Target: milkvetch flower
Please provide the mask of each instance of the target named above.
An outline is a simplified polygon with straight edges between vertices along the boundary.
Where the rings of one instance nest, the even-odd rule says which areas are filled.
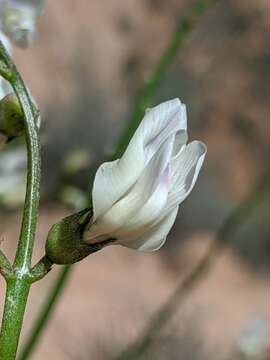
[[[59,221],[51,227],[46,240],[46,256],[52,263],[61,264],[71,264],[81,260],[90,254],[110,244],[118,244],[139,250],[150,251],[156,250],[161,247],[174,223],[178,210],[179,205],[189,195],[195,184],[206,154],[206,147],[202,142],[196,141],[187,144],[187,130],[186,109],[179,99],[174,99],[147,110],[145,116],[131,140],[121,159],[105,163],[100,166],[95,176],[92,193],[92,207],[71,215]]]
[[[114,239],[113,243],[144,251],[151,251],[159,249],[164,243],[169,232],[175,221],[179,206],[190,193],[194,186],[206,154],[206,145],[199,141],[193,141],[187,145],[187,124],[186,107],[177,98],[163,103],[153,108],[147,109],[144,117],[122,157],[115,161],[103,163],[99,168],[96,174],[92,191],[93,215],[83,232],[83,240],[89,244],[101,243],[109,239]]]

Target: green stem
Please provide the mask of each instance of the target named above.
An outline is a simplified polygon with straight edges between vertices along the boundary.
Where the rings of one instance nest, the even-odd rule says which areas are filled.
[[[45,276],[46,276],[51,269],[53,264],[47,256],[45,255],[31,270],[29,276],[30,274],[30,279],[31,283],[33,283],[40,280]]]
[[[19,356],[19,360],[26,360],[30,355],[34,349],[41,334],[43,330],[44,326],[48,321],[51,315],[52,310],[54,307],[67,281],[69,275],[71,271],[71,266],[64,266],[60,271],[58,277],[53,285],[51,290],[42,309],[37,318],[32,329],[31,328],[31,333],[23,347],[21,352]]]
[[[199,0],[193,7],[189,15],[180,21],[174,33],[170,42],[164,52],[159,62],[153,71],[147,82],[144,85],[135,102],[134,109],[128,121],[127,126],[122,133],[119,140],[114,153],[111,158],[116,158],[120,156],[125,149],[143,116],[146,107],[150,105],[158,87],[167,70],[175,58],[179,50],[183,44],[183,41],[188,33],[193,29],[203,13],[209,9],[218,0]],[[57,279],[53,286],[53,292],[57,293],[57,296],[52,298],[50,297],[45,304],[41,312],[34,324],[22,353],[20,360],[27,360],[30,354],[45,327],[58,298],[63,287],[60,274],[59,279]],[[68,272],[65,266],[62,271],[62,276],[65,280],[71,273],[71,269],[70,266]],[[42,314],[46,313],[45,318]]]
[[[25,201],[23,213],[23,217],[20,237],[15,258],[14,266],[17,267],[30,269],[37,222],[40,191],[40,142],[34,114],[31,101],[26,89],[18,73],[17,79],[13,83],[13,87],[21,105],[26,121],[25,130],[28,160],[27,184]]]
[[[0,343],[0,359],[7,360],[11,360],[16,358],[16,353],[20,334],[23,320],[24,313],[30,287],[30,283],[22,280],[22,278],[16,278],[8,280],[7,284],[7,288],[5,304],[5,309],[3,317],[2,324]]]
[[[40,146],[38,130],[35,123],[35,110],[27,90],[16,68],[0,41],[0,58],[1,64],[4,64],[8,70],[7,72],[4,66],[0,66],[0,73],[11,85],[19,100],[24,116],[24,124],[26,140],[28,160],[27,169],[27,181],[26,192],[22,223],[19,241],[11,274],[7,280],[7,285],[6,298],[0,338],[0,359],[7,360],[11,360],[15,359],[24,314],[31,281],[30,278],[31,261],[36,229],[39,203],[40,173]]]

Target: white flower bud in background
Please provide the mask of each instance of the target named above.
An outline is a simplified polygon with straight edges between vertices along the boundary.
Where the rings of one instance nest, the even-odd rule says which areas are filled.
[[[183,202],[193,189],[206,154],[206,147],[202,142],[194,141],[186,145],[187,139],[187,131],[186,108],[177,98],[147,110],[141,123],[130,142],[122,158],[115,161],[105,163],[100,166],[95,177],[92,194],[93,208],[93,216],[90,222],[86,227],[83,234],[83,240],[89,244],[95,244],[108,239],[115,239],[114,244],[118,244],[143,251],[151,251],[159,249],[164,243],[169,232],[174,223],[178,210],[179,204]]]
[[[0,100],[13,91],[11,87],[7,81],[1,77],[0,78]],[[12,53],[12,46],[9,40],[5,34],[0,31],[0,40],[3,44],[6,49],[11,56]],[[0,2],[0,7],[1,5],[1,0]]]
[[[7,151],[2,151],[0,159],[0,204],[11,208],[15,208],[23,204],[25,195],[26,180],[26,176],[27,160],[26,152],[19,148],[11,149]]]
[[[0,0],[0,25],[1,29],[11,40],[16,45],[20,47],[24,48],[30,45],[34,41],[36,34],[37,21],[43,10],[47,0]]]

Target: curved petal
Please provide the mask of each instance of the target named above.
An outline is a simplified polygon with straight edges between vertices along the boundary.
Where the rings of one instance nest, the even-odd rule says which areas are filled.
[[[147,110],[145,115],[140,125],[136,131],[121,159],[112,162],[108,162],[101,165],[98,170],[95,177],[92,194],[93,203],[94,221],[109,210],[115,202],[119,200],[135,183],[142,173],[145,167],[164,142],[171,136],[182,130],[186,131],[186,114],[185,107],[178,98],[161,104],[153,108]]]
[[[146,161],[149,161],[153,155],[159,148],[164,141],[170,136],[174,133],[181,132],[186,134],[187,123],[186,110],[185,105],[181,103],[179,99],[175,99],[163,103],[151,109],[147,109],[145,116],[141,125],[138,129],[138,132],[141,132],[144,139],[144,143],[145,151]]]
[[[158,184],[154,191],[146,202],[141,202],[141,206],[136,209],[131,216],[126,219],[124,226],[120,227],[116,232],[115,230],[114,236],[118,241],[118,243],[124,244],[129,242],[130,239],[138,237],[150,228],[156,222],[163,210],[166,204],[168,196],[169,186],[169,168],[167,168],[159,178]]]
[[[97,242],[96,238],[107,233],[110,236],[118,238],[125,236],[134,231],[134,226],[139,228],[143,227],[145,223],[150,221],[149,218],[154,216],[154,220],[156,220],[155,214],[158,208],[162,209],[166,204],[169,188],[169,163],[173,146],[173,137],[170,137],[163,145],[144,170],[141,176],[134,186],[118,201],[104,214],[89,224],[85,232],[84,237],[85,241],[90,242]]]
[[[172,173],[171,189],[168,198],[168,200],[165,211],[168,212],[173,208],[181,203],[189,195],[193,188],[195,184],[197,179],[205,157],[207,151],[207,147],[204,143],[197,141],[193,141],[184,148],[177,156],[172,159],[171,164],[171,175]]]
[[[159,249],[165,242],[166,238],[174,223],[178,212],[178,207],[176,207],[159,222],[153,226],[153,227],[138,238],[134,240],[129,242],[121,243],[120,244],[127,247],[142,251],[154,251]]]

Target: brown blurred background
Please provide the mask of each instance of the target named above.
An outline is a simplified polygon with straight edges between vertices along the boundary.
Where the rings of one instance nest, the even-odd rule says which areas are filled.
[[[188,37],[157,92],[155,104],[178,96],[187,106],[190,139],[201,139],[208,145],[208,155],[197,185],[191,195],[181,207],[176,223],[165,245],[159,252],[147,254],[112,246],[93,255],[76,265],[50,322],[32,358],[40,360],[47,359],[106,360],[113,359],[138,338],[150,318],[169,297],[180,282],[202,256],[207,245],[232,209],[248,194],[269,164],[270,116],[270,0],[222,0],[208,12]],[[35,262],[42,254],[46,233],[52,224],[73,210],[65,204],[72,203],[70,188],[79,192],[85,202],[84,194],[90,194],[92,174],[105,156],[111,153],[132,108],[135,96],[159,59],[168,42],[179,19],[187,12],[194,1],[182,0],[113,0],[109,1],[87,0],[54,2],[50,0],[40,21],[38,41],[29,50],[15,50],[15,60],[24,78],[41,109],[43,121],[43,195],[35,255]],[[266,198],[263,205],[231,240],[229,249],[200,284],[177,309],[168,325],[162,328],[142,359],[212,360],[269,359],[270,337],[270,277],[270,230],[269,221],[270,199]],[[0,221],[3,248],[13,257],[19,230],[21,211],[2,209]],[[45,279],[33,287],[25,320],[24,338],[54,279],[59,268],[55,268]],[[70,169],[74,154],[80,154],[84,159],[78,169]],[[4,285],[1,279],[1,303],[4,297]]]

